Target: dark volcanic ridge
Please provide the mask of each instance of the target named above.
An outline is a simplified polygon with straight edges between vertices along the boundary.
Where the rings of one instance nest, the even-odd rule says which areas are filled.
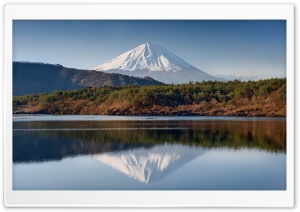
[[[86,87],[116,86],[130,85],[153,85],[162,84],[162,83],[149,77],[137,77],[129,76],[121,74],[113,73],[105,73],[100,71],[88,70],[82,70],[71,68],[67,68],[61,65],[57,64],[34,63],[28,62],[13,62],[13,95],[23,95],[37,93],[50,93],[56,90],[67,90],[78,89]]]

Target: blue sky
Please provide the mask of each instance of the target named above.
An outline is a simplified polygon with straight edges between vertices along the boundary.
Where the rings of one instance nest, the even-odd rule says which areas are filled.
[[[157,43],[163,46],[192,65],[212,75],[230,79],[261,79],[286,76],[286,22],[282,20],[185,20],[141,20],[137,21],[130,20],[86,21],[72,20],[68,21],[56,20],[18,20],[13,22],[13,61],[41,62],[59,64],[68,67],[83,69],[91,69],[129,50],[147,42]]]

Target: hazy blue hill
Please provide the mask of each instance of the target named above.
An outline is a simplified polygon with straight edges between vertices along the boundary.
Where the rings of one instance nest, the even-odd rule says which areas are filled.
[[[43,92],[50,93],[56,90],[69,90],[81,88],[86,87],[98,87],[106,85],[109,86],[118,86],[130,84],[139,85],[156,85],[161,83],[149,77],[142,78],[132,77],[124,75],[118,74],[113,74],[105,73],[97,71],[81,70],[71,68],[67,68],[57,64],[32,63],[28,62],[13,62],[13,95],[23,95]]]

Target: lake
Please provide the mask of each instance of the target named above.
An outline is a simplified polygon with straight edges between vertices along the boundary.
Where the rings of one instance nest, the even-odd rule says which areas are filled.
[[[13,115],[13,190],[20,190],[286,190],[286,118],[212,117],[157,117],[64,115],[60,116],[50,115]]]

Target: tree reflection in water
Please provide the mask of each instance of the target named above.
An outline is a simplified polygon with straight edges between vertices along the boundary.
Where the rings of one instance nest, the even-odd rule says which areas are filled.
[[[13,163],[19,163],[40,162],[54,160],[60,160],[66,157],[73,157],[79,155],[93,155],[104,153],[120,152],[133,149],[149,149],[153,148],[157,145],[171,144],[178,144],[194,148],[230,148],[234,149],[249,148],[253,148],[265,151],[277,153],[286,153],[286,121],[238,121],[210,120],[202,121],[196,120],[194,121],[71,121],[67,122],[51,121],[19,122],[14,122],[13,141]]]

